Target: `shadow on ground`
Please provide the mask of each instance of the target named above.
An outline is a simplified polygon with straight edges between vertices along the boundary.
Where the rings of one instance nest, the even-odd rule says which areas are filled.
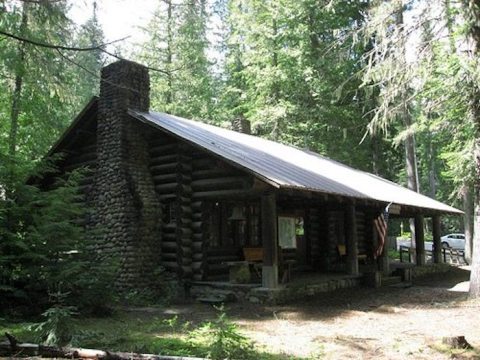
[[[447,273],[429,275],[415,280],[412,286],[401,287],[387,286],[376,289],[363,287],[348,289],[343,289],[310,297],[287,305],[275,306],[263,306],[248,304],[231,304],[226,307],[227,312],[232,316],[247,320],[248,319],[271,318],[273,313],[277,315],[283,312],[295,312],[297,319],[314,321],[323,320],[328,320],[347,312],[356,311],[368,312],[373,311],[390,311],[387,309],[401,307],[405,308],[438,307],[447,307],[457,302],[467,300],[468,293],[462,292],[447,291],[460,282],[468,281],[470,272],[453,266]]]

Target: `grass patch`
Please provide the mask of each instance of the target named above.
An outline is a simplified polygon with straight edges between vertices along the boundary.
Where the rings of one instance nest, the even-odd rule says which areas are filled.
[[[440,353],[448,355],[451,359],[465,359],[463,360],[472,359],[480,359],[480,351],[476,349],[456,349],[449,346],[440,342],[435,343],[429,346],[434,350],[438,351]]]
[[[217,318],[197,324],[192,323],[175,315],[163,316],[163,314],[155,315],[143,312],[116,311],[113,315],[107,318],[81,318],[75,320],[75,331],[71,345],[77,347],[100,349],[104,350],[182,356],[204,357],[214,359],[231,359],[236,358],[262,360],[293,359],[292,357],[282,354],[275,354],[269,353],[260,348],[242,334],[235,324],[229,320],[224,313],[220,311]],[[20,342],[38,342],[38,336],[32,330],[31,322],[11,321],[0,319],[0,330],[2,334],[7,332],[15,336]]]

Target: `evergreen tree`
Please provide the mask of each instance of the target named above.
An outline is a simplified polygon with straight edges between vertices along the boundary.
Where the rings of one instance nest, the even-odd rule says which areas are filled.
[[[208,16],[205,1],[185,1],[161,0],[151,22],[145,30],[150,38],[145,44],[140,59],[146,62],[150,67],[165,70],[167,74],[153,71],[151,78],[152,88],[152,108],[181,116],[198,119],[207,119],[212,116],[213,88],[213,78],[211,72],[211,65],[206,57],[209,44],[207,38],[207,26]]]

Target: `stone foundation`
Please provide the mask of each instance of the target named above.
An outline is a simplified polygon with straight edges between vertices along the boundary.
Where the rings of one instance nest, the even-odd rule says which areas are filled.
[[[252,303],[267,304],[283,304],[292,302],[300,299],[334,291],[340,289],[351,288],[356,287],[361,285],[361,277],[352,276],[348,277],[319,281],[318,283],[302,284],[295,284],[295,282],[272,289],[260,287],[260,284],[234,284],[226,282],[193,282],[191,294],[194,299],[209,297],[213,299],[218,298],[225,297],[225,302],[232,301],[248,301]]]

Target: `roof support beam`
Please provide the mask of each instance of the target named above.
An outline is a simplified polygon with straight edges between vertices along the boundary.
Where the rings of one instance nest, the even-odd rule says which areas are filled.
[[[274,193],[267,193],[261,196],[261,223],[263,250],[262,286],[265,288],[278,288],[278,249],[277,210],[276,197]]]
[[[359,275],[358,254],[358,244],[357,229],[356,212],[354,204],[348,204],[345,211],[345,233],[346,239],[347,261],[347,270],[349,274],[354,275]]]
[[[439,263],[443,262],[442,255],[441,234],[441,225],[440,216],[435,214],[432,218],[432,222],[433,242],[433,255],[434,263]]]
[[[417,266],[421,266],[425,265],[425,253],[424,230],[424,219],[423,215],[417,214],[414,219],[415,227],[415,233],[416,255],[416,262]]]

